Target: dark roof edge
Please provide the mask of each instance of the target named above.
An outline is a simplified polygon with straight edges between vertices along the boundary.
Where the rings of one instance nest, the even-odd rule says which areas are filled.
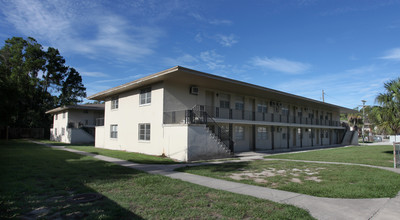
[[[89,110],[101,111],[104,110],[105,106],[104,104],[93,104],[92,107],[89,103],[88,105],[73,105],[61,106],[50,110],[45,112],[46,114],[50,114],[66,110],[72,109]]]

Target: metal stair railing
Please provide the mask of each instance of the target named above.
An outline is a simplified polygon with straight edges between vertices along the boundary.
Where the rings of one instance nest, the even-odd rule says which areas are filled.
[[[223,145],[225,146],[225,148],[229,149],[231,154],[233,155],[234,149],[234,141],[230,138],[230,134],[217,123],[205,110],[203,106],[197,105],[192,108],[191,113],[192,111],[192,115],[189,115],[191,123],[198,124],[206,124],[210,131],[212,131]]]

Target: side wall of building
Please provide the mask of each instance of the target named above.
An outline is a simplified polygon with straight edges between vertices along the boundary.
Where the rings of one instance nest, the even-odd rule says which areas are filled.
[[[130,91],[122,93],[114,97],[110,97],[105,100],[104,139],[104,146],[105,148],[129,151],[155,155],[162,155],[165,151],[163,147],[163,102],[164,94],[163,83],[158,83],[141,89],[151,88],[151,103],[140,105],[140,89]],[[139,140],[139,124],[150,124],[150,140]],[[111,98],[118,98],[118,108],[112,109]],[[111,126],[117,126],[117,136],[112,138],[111,134]],[[96,141],[101,137],[96,137]]]

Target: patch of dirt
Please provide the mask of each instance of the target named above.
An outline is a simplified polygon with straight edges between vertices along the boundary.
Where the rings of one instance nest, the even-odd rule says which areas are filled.
[[[287,170],[283,169],[270,168],[255,172],[257,171],[252,172],[248,170],[242,168],[237,170],[237,173],[233,173],[228,177],[235,180],[251,180],[257,183],[268,183],[272,187],[278,186],[278,184],[267,180],[270,177],[279,176],[288,178],[287,181],[290,182],[302,184],[304,180],[319,182],[323,181],[317,175],[319,174],[319,170],[326,169],[324,168],[318,168],[308,169],[310,168],[302,169],[295,168]]]
[[[306,177],[305,180],[309,180],[317,182],[321,182],[322,180],[318,178],[320,177],[315,176],[311,176],[313,177]]]
[[[303,182],[299,179],[297,178],[293,178],[292,177],[291,182],[297,183],[301,183]]]

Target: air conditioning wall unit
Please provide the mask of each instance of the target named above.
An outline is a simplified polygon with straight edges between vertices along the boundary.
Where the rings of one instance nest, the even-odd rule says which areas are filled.
[[[198,95],[199,93],[199,88],[195,86],[191,86],[190,89],[190,94],[194,95]]]

